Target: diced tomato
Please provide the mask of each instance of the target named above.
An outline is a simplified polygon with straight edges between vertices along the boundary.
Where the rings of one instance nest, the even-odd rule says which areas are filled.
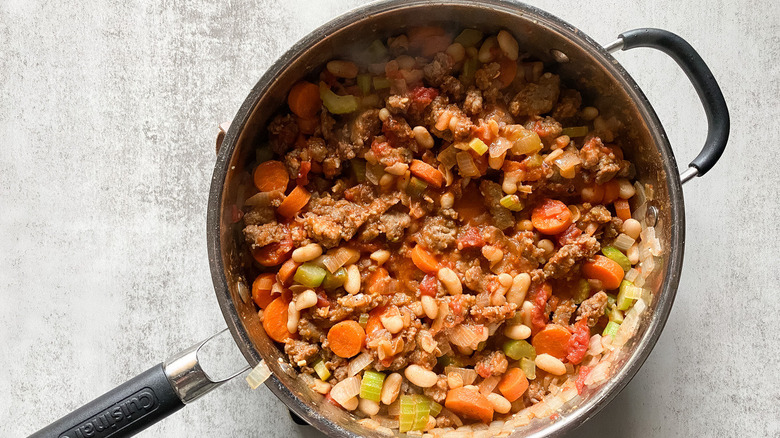
[[[542,330],[547,324],[549,317],[545,310],[547,306],[547,302],[552,295],[552,289],[549,283],[546,282],[539,285],[535,285],[532,290],[531,295],[534,306],[532,312],[532,334],[535,334]]]
[[[419,288],[421,295],[426,295],[434,298],[437,294],[438,288],[438,282],[437,278],[433,275],[427,274],[422,281]]]
[[[312,165],[311,161],[302,161],[299,172],[296,181],[297,185],[304,186],[309,183],[308,175],[311,169],[312,169]]]
[[[582,230],[579,229],[575,224],[571,224],[566,230],[557,236],[558,244],[562,246],[571,243],[582,234]]]
[[[591,370],[591,367],[581,366],[578,372],[578,376],[575,382],[575,384],[578,394],[581,395],[585,386],[585,381],[587,377]]]
[[[417,87],[410,91],[411,109],[416,112],[422,112],[432,101],[432,100],[438,96],[438,91],[434,88],[421,87]]]
[[[490,145],[495,139],[494,135],[490,127],[487,123],[481,122],[476,126],[471,128],[471,135],[478,138],[484,142],[485,144]]]
[[[573,329],[572,336],[569,340],[568,352],[567,359],[573,364],[578,364],[582,361],[586,354],[588,349],[590,337],[590,331],[587,323],[587,319],[583,318],[573,325]]]
[[[317,302],[316,307],[319,308],[326,307],[330,305],[330,301],[327,295],[324,291],[321,290],[317,292]]]
[[[457,246],[460,251],[473,248],[479,248],[485,245],[485,241],[482,236],[479,229],[472,227],[470,227],[457,238]]]
[[[383,141],[380,137],[375,137],[371,145],[371,149],[377,158],[385,157],[391,153],[392,148],[388,141]]]

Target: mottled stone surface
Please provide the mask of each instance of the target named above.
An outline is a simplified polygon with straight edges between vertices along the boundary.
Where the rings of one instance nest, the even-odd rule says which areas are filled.
[[[0,353],[0,436],[23,436],[152,364],[225,327],[211,288],[205,240],[205,206],[214,157],[213,142],[218,122],[230,119],[263,71],[292,43],[325,21],[360,4],[356,1],[77,1],[3,0],[0,4]],[[663,336],[643,368],[616,400],[572,436],[780,436],[780,343],[776,334],[780,309],[780,265],[777,254],[780,171],[772,155],[777,153],[780,83],[780,9],[774,1],[710,2],[707,6],[663,0],[639,5],[620,1],[591,2],[543,0],[535,4],[567,20],[605,45],[623,30],[644,26],[663,27],[685,36],[703,55],[721,83],[732,114],[731,144],[719,164],[709,174],[686,185],[687,225],[686,255],[679,294]],[[148,437],[317,436],[313,431],[293,425],[283,405],[265,388],[252,392],[240,378],[143,433]],[[669,58],[647,49],[617,55],[653,102],[682,164],[695,156],[705,136],[704,114],[689,83]]]

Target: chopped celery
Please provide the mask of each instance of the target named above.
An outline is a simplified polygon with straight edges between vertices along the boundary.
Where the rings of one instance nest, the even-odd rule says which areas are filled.
[[[429,398],[423,395],[402,395],[400,398],[399,431],[403,433],[413,430],[423,430],[427,423],[431,408],[431,402]]]
[[[340,96],[333,92],[324,82],[320,82],[319,88],[320,92],[320,97],[324,105],[331,114],[345,114],[353,112],[358,109],[358,102],[356,97],[352,95],[348,95]]]
[[[626,272],[631,268],[631,264],[627,256],[618,249],[613,246],[607,246],[602,249],[602,253],[607,257],[616,262],[620,265],[624,272]]]
[[[373,63],[378,63],[382,61],[384,57],[388,54],[388,50],[380,40],[376,39],[367,47],[366,51],[369,57],[369,61]]]
[[[369,318],[369,314],[365,313],[361,313],[359,317],[359,323],[364,329],[367,324]]]
[[[530,168],[540,167],[541,166],[543,162],[543,158],[537,153],[534,154],[529,156],[529,158],[527,162],[527,167]]]
[[[615,305],[617,309],[624,311],[629,309],[636,299],[640,298],[642,295],[643,289],[624,279],[621,283]]]
[[[602,334],[602,336],[607,337],[605,336],[610,336],[614,337],[618,330],[620,326],[620,324],[614,321],[609,321]]]
[[[389,80],[385,77],[381,77],[377,76],[378,77],[373,77],[373,85],[375,90],[380,90],[390,88],[391,84]]]
[[[310,263],[304,263],[297,269],[293,279],[294,281],[307,287],[314,288],[320,286],[325,278],[327,271],[323,268]]]
[[[322,287],[327,291],[333,291],[341,287],[346,283],[347,275],[346,269],[342,267],[338,269],[335,273],[326,272],[326,274],[322,283]]]
[[[421,196],[423,192],[427,189],[428,185],[427,183],[421,180],[416,177],[412,176],[407,186],[406,190],[409,195],[413,197],[417,197]]]
[[[585,279],[579,279],[576,290],[573,299],[575,304],[580,304],[588,298],[590,297],[591,289],[590,283]]]
[[[357,84],[361,91],[364,96],[369,94],[371,90],[371,78],[369,74],[359,74],[357,77]]]
[[[432,400],[430,402],[430,415],[434,417],[438,416],[442,409],[442,405]]]
[[[524,357],[531,359],[536,359],[536,352],[534,347],[525,340],[507,340],[503,345],[503,350],[506,356],[514,360],[519,360]]]
[[[610,321],[613,321],[617,323],[622,323],[624,318],[623,312],[616,307],[613,307],[608,316]]]
[[[467,48],[476,46],[483,38],[483,34],[481,31],[474,29],[464,29],[454,40],[455,43],[459,43]]]
[[[536,368],[534,360],[526,357],[522,357],[520,361],[520,368],[524,373],[527,379],[534,380],[536,376]]]
[[[524,207],[523,203],[517,195],[507,195],[500,199],[500,205],[512,211],[521,211]]]
[[[481,155],[485,155],[483,154],[488,151],[488,147],[481,139],[477,138],[473,138],[469,143],[469,147],[481,156]]]
[[[607,294],[607,305],[605,308],[605,315],[609,315],[609,311],[616,305],[616,299],[615,295],[611,294]]]
[[[363,375],[360,390],[360,398],[378,402],[379,402],[381,392],[385,378],[385,374],[376,371],[366,370]]]
[[[462,82],[466,83],[470,83],[473,79],[478,68],[479,64],[477,58],[467,58],[463,65],[461,77]]]
[[[317,363],[315,363],[313,367],[315,371],[319,377],[322,381],[327,381],[331,375],[331,374],[327,368],[323,360],[320,359]]]
[[[577,127],[571,127],[563,128],[561,135],[565,135],[573,138],[576,137],[582,137],[587,135],[589,130],[587,126],[579,126]]]
[[[351,169],[355,176],[358,183],[362,183],[366,182],[366,161],[361,159],[354,159],[350,161]]]

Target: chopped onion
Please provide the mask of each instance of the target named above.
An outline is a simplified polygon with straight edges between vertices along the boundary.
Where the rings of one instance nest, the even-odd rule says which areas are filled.
[[[641,240],[647,243],[649,249],[653,256],[660,256],[662,252],[662,248],[659,240],[656,236],[655,229],[654,227],[646,227],[640,234]]]
[[[454,373],[460,375],[463,381],[463,385],[469,385],[473,384],[477,377],[477,372],[473,369],[464,368],[448,366],[449,367],[445,367],[445,374]]]
[[[599,383],[605,380],[609,375],[609,369],[612,364],[608,361],[602,361],[593,368],[586,378],[584,384],[588,386]]]
[[[449,311],[450,309],[448,303],[443,300],[439,305],[438,315],[431,325],[431,332],[435,334],[442,330],[445,318],[449,315]]]
[[[388,415],[397,417],[400,413],[400,397],[397,397],[395,401],[389,405],[388,406]]]
[[[644,286],[645,282],[645,279],[644,272],[637,276],[633,282],[635,286],[641,287]]]
[[[483,395],[491,394],[495,388],[498,384],[501,379],[501,376],[490,376],[478,384],[479,390]]]
[[[448,169],[452,169],[458,162],[455,156],[458,152],[454,145],[450,145],[436,156],[436,159]]]
[[[631,248],[631,247],[635,242],[635,240],[626,234],[621,232],[615,240],[612,245],[624,252]]]
[[[481,175],[473,159],[472,155],[468,152],[458,152],[456,155],[457,165],[458,163],[459,173],[464,177],[477,177]]]
[[[375,185],[378,185],[380,179],[384,173],[384,167],[380,164],[374,164],[368,163],[366,167],[366,177],[368,181]]]
[[[479,342],[476,334],[468,325],[460,324],[451,329],[449,333],[449,339],[454,345],[462,347],[469,347],[473,349],[475,348]]]
[[[446,408],[443,408],[440,413],[439,416],[445,416],[451,420],[455,425],[456,427],[460,427],[464,425],[461,419],[455,414],[451,411]]]
[[[361,378],[358,376],[352,376],[334,385],[330,393],[331,397],[338,403],[343,406],[351,399],[359,394],[360,390]]]
[[[625,274],[624,279],[627,281],[634,283],[635,279],[636,280],[640,273],[636,269],[632,268]]]
[[[380,426],[385,427],[392,429],[397,429],[399,426],[399,422],[397,418],[394,419],[378,415],[371,418],[376,421]],[[389,411],[388,414],[393,415],[389,413]]]
[[[350,263],[354,263],[359,260],[360,254],[357,250],[343,247],[329,252],[328,254],[322,261],[325,268],[332,274],[336,272],[340,268],[346,264]]]
[[[575,167],[582,162],[578,155],[571,151],[567,151],[562,155],[554,160],[555,165],[559,168],[559,172],[562,177],[569,179],[573,178],[575,174]]]
[[[542,149],[542,143],[540,137],[536,132],[528,130],[521,131],[518,131],[518,138],[515,142],[512,148],[512,152],[517,155],[530,155],[534,154]]]
[[[351,377],[354,376],[367,367],[373,361],[371,356],[368,352],[364,352],[351,361],[348,365],[347,370],[347,375]]]
[[[595,356],[601,354],[603,351],[603,347],[601,343],[601,334],[595,334],[590,338],[587,353],[588,355]]]
[[[246,381],[253,390],[260,386],[263,382],[267,380],[272,373],[268,367],[262,359],[252,370],[246,377]]]
[[[264,192],[260,192],[247,199],[243,204],[250,206],[258,206],[263,207],[270,206],[272,201],[283,197],[283,193],[279,190],[273,190],[275,191]]]
[[[503,137],[499,137],[490,144],[489,149],[489,156],[493,158],[500,157],[503,153],[512,148],[513,144],[511,141]]]

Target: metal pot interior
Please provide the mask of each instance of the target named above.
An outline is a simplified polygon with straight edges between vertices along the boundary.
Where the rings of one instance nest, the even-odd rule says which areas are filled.
[[[514,432],[512,436],[544,436],[575,427],[593,415],[626,385],[650,352],[666,320],[677,287],[682,258],[684,225],[681,191],[676,164],[663,130],[651,107],[632,79],[610,55],[580,31],[550,15],[531,7],[517,3],[452,1],[430,3],[423,1],[396,1],[368,6],[338,18],[315,31],[290,49],[263,77],[253,89],[233,121],[218,155],[210,193],[208,225],[210,261],[217,297],[228,325],[241,351],[253,367],[263,358],[275,374],[267,383],[272,391],[297,414],[330,436],[379,436],[357,423],[353,416],[326,403],[300,380],[284,355],[265,334],[251,301],[243,302],[239,293],[239,284],[249,285],[245,273],[251,269],[251,260],[244,250],[240,224],[231,223],[231,207],[252,181],[245,166],[254,158],[255,148],[265,146],[266,124],[284,103],[287,92],[297,80],[315,74],[328,59],[346,57],[374,39],[402,33],[409,26],[437,24],[453,30],[465,27],[475,27],[491,33],[504,28],[512,32],[523,50],[530,52],[562,77],[563,82],[580,90],[586,103],[597,107],[605,117],[615,116],[625,126],[621,134],[625,155],[636,164],[639,181],[653,187],[658,216],[656,229],[665,251],[660,263],[646,284],[655,294],[640,330],[625,347],[616,366],[612,368],[613,377],[598,386],[586,388],[582,396],[563,406],[558,420],[538,419]]]

